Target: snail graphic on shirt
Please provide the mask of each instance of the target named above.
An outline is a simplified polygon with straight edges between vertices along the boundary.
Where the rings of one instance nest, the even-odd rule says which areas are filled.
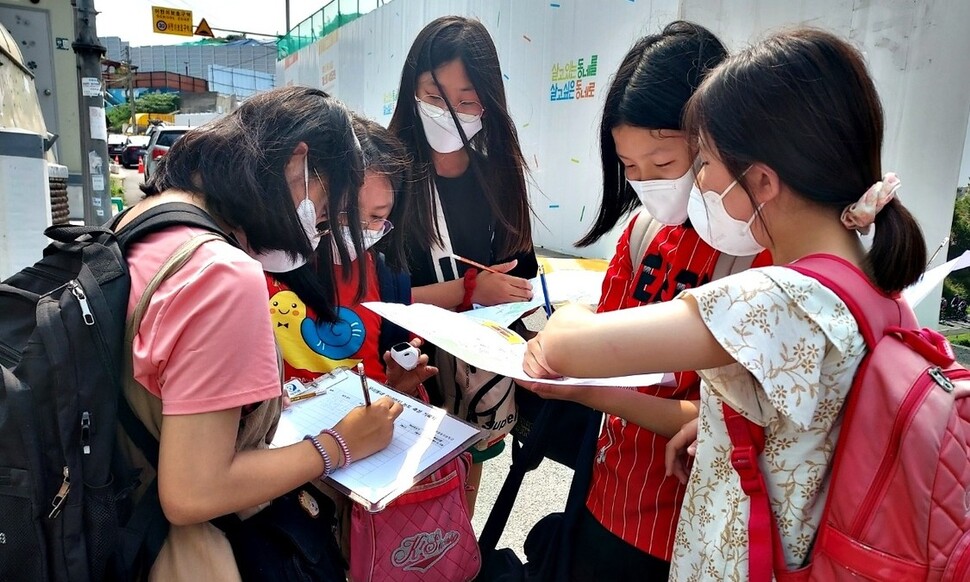
[[[294,292],[287,290],[275,293],[270,299],[270,313],[275,335],[287,363],[295,368],[316,372],[327,372],[337,367],[355,365],[358,361],[349,359],[363,347],[366,334],[362,320],[355,312],[344,307],[337,309],[338,322],[333,323],[316,321],[307,315],[306,305]]]

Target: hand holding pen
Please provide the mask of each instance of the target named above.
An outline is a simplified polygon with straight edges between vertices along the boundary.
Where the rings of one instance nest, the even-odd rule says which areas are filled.
[[[364,371],[364,367],[361,361],[356,365],[356,371],[359,376],[362,388],[365,404],[365,406],[371,406],[371,401],[369,387],[367,378]]]
[[[532,287],[527,280],[506,274],[517,266],[517,260],[489,266],[484,265],[478,262],[455,255],[452,256],[456,261],[465,263],[481,271],[475,281],[472,302],[479,305],[488,306],[512,302],[527,301],[531,299],[533,295]]]

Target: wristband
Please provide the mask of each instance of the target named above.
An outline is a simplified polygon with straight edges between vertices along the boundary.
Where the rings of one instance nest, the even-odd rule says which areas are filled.
[[[351,457],[348,445],[342,436],[333,429],[326,429],[320,434],[327,434],[333,438],[342,452],[343,461],[344,462],[337,467],[348,466],[351,462]]]
[[[464,290],[464,295],[461,303],[458,308],[458,311],[469,311],[472,307],[472,297],[476,288],[478,271],[476,268],[470,268],[465,271],[463,278]]]
[[[322,479],[327,477],[333,471],[334,467],[328,454],[323,446],[315,436],[306,435],[303,440],[309,440],[313,445],[322,458],[324,463],[324,470],[320,477]]]

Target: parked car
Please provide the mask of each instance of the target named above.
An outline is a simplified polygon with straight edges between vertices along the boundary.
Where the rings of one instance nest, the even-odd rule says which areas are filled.
[[[155,127],[151,133],[151,138],[149,143],[146,148],[145,161],[145,171],[144,180],[149,180],[151,174],[154,172],[157,160],[164,155],[168,150],[183,134],[187,132],[191,128],[184,126],[167,126],[161,125]]]
[[[121,162],[124,167],[129,168],[137,167],[139,159],[145,154],[147,146],[151,138],[146,135],[132,135],[127,140],[121,158]]]
[[[108,154],[113,162],[117,156],[119,159],[124,150],[127,139],[127,136],[120,134],[109,134],[107,140]]]

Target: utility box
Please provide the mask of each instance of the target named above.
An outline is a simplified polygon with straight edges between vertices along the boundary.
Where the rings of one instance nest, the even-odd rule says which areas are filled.
[[[0,128],[0,281],[40,259],[48,240],[44,235],[44,230],[52,224],[49,180],[44,145],[44,136],[24,130],[9,128]]]

